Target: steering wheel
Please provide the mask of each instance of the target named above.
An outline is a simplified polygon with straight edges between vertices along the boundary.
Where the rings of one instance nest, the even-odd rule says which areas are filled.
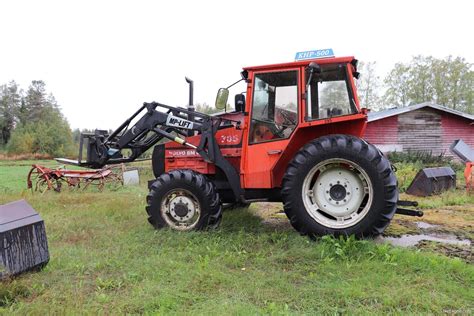
[[[293,119],[290,114],[285,111],[280,111],[279,114],[283,119],[284,120],[284,124],[281,125],[288,127],[294,125],[296,125],[296,120]]]

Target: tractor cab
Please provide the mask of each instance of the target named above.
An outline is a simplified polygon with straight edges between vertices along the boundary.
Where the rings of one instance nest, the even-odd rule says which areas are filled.
[[[344,57],[342,58],[327,58],[315,61],[306,61],[244,68],[242,75],[248,84],[246,93],[250,101],[245,105],[245,97],[242,93],[235,96],[235,112],[244,112],[250,114],[250,143],[256,143],[289,138],[299,123],[323,121],[321,123],[330,123],[333,118],[355,115],[361,113],[354,82],[354,78],[358,78],[357,61],[352,57]],[[216,107],[220,108],[227,103],[228,94],[228,88],[221,88],[216,99]]]

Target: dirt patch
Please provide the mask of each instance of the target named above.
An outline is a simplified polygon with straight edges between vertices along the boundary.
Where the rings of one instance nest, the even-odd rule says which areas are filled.
[[[440,209],[432,209],[424,210],[424,215],[422,218],[396,215],[382,237],[376,239],[380,242],[388,242],[396,246],[412,247],[426,251],[436,252],[451,257],[456,257],[473,264],[474,248],[474,205],[469,204],[461,206],[447,206]],[[293,229],[285,214],[281,203],[255,203],[252,208],[253,212],[262,219],[262,224],[273,230],[282,231]]]
[[[457,245],[450,244],[446,244],[424,240],[417,244],[416,248],[423,250],[433,251],[439,253],[441,253],[449,257],[454,257],[462,259],[467,262],[473,264],[474,262],[474,256],[473,247],[465,247]]]
[[[293,229],[289,221],[284,212],[282,203],[259,202],[261,203],[255,203],[252,209],[262,220],[262,224],[269,228],[273,230],[282,231]]]
[[[473,259],[474,221],[474,205],[468,204],[460,206],[448,206],[438,209],[432,209],[424,210],[424,215],[421,219],[405,216],[396,215],[381,240],[386,241],[398,246],[414,247],[425,250],[437,252],[452,257],[457,257],[472,263]]]
[[[84,232],[80,233],[77,233],[66,236],[63,240],[62,238],[62,242],[68,244],[77,244],[85,241],[90,239],[90,235]]]
[[[384,234],[384,236],[391,236],[396,237],[408,234],[417,234],[418,232],[418,227],[415,221],[407,220],[403,217],[396,215],[394,219],[391,222]]]
[[[422,242],[427,241],[435,242],[445,244],[457,245],[462,246],[471,246],[471,241],[467,239],[458,239],[455,235],[447,234],[432,233],[430,234],[422,234],[408,235],[404,235],[397,237],[381,237],[383,241],[387,241],[394,245],[398,246],[407,247],[411,247],[416,246]]]

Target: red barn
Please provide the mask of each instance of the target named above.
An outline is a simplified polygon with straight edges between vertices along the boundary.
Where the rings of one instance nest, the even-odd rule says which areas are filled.
[[[453,156],[448,147],[457,139],[462,139],[465,143],[474,148],[474,116],[442,106],[430,103],[423,103],[406,107],[386,110],[378,112],[369,112],[367,128],[365,134],[365,139],[379,148],[384,152],[395,151],[430,151],[434,154],[438,154],[445,153],[446,155]]]

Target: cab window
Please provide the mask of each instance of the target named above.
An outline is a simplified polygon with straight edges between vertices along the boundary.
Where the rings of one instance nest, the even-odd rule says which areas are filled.
[[[257,143],[265,141],[284,139],[289,137],[297,125],[298,91],[298,70],[281,72],[265,73],[255,75],[252,107],[251,115],[250,138],[250,143]]]
[[[314,74],[308,89],[308,103],[306,120],[314,120],[346,115],[357,113],[357,109],[355,103],[347,76],[347,69],[345,64],[339,64],[335,65],[328,65],[320,67],[322,70],[320,74]],[[306,73],[306,82],[310,76]]]

